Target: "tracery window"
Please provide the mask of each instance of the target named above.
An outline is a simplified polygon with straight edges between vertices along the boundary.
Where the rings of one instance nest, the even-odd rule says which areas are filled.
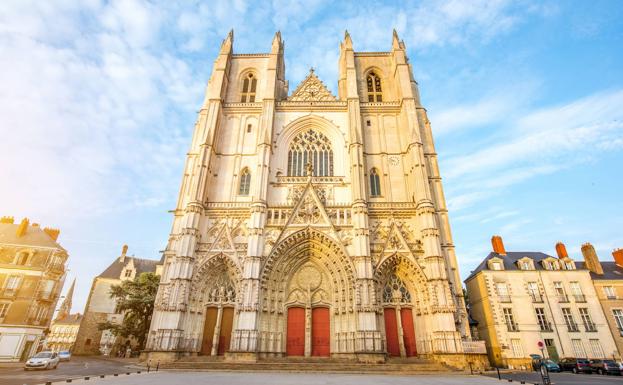
[[[257,84],[257,80],[252,73],[246,75],[243,81],[241,96],[241,102],[245,103],[246,102],[255,102],[256,90]]]
[[[306,165],[311,164],[313,171],[313,176],[333,176],[333,153],[330,141],[325,135],[316,131],[310,129],[297,135],[292,141],[289,148],[288,157],[288,176],[306,176]]]
[[[411,303],[411,295],[401,279],[394,274],[392,274],[389,278],[383,290],[382,294],[384,303]]]
[[[249,195],[250,189],[251,174],[250,173],[248,168],[244,168],[241,173],[240,177],[239,190],[239,195],[243,195],[245,196]]]
[[[381,80],[379,76],[374,72],[370,72],[367,76],[367,84],[368,98],[368,102],[382,102],[382,95]]]
[[[376,168],[372,168],[370,172],[369,181],[370,179],[370,186],[371,196],[380,196],[381,194],[380,182],[380,178]]]

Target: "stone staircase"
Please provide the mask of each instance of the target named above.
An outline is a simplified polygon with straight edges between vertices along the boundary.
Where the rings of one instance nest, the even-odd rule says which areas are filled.
[[[462,373],[446,365],[418,358],[398,359],[390,359],[385,363],[378,364],[360,363],[347,360],[324,358],[290,358],[261,360],[257,362],[234,362],[226,361],[221,357],[210,357],[201,356],[197,357],[190,357],[159,365],[161,369],[198,371],[245,371],[249,372],[260,371],[286,372],[301,373],[309,372],[373,374],[436,374],[442,372],[446,373],[451,372]]]

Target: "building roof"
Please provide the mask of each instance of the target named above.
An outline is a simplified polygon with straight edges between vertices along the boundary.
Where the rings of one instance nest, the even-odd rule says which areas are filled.
[[[80,324],[80,323],[82,319],[82,315],[79,313],[74,313],[76,314],[71,314],[61,319],[54,320],[52,324],[58,324],[73,325]]]
[[[600,275],[592,272],[590,272],[591,278],[594,280],[623,280],[623,267],[618,265],[613,261],[606,262],[600,261],[604,274]],[[576,262],[576,268],[581,268],[586,269],[584,262]]]
[[[42,247],[57,248],[65,251],[56,241],[39,226],[28,225],[26,232],[20,236],[17,235],[17,230],[20,224],[8,223],[0,223],[0,244],[12,244],[36,247]]]
[[[157,260],[145,259],[133,257],[125,256],[122,262],[121,258],[117,258],[97,277],[104,278],[119,279],[124,268],[128,264],[132,261],[136,270],[136,275],[146,272],[156,272],[156,266],[160,262]]]
[[[516,262],[525,257],[531,258],[534,262],[535,270],[546,270],[540,262],[545,259],[552,258],[559,259],[553,256],[540,252],[508,252],[505,256],[491,251],[489,254],[470,274],[464,281],[468,281],[481,271],[488,270],[488,261],[493,258],[500,258],[503,262],[505,271],[521,270]],[[583,262],[576,262],[576,269],[578,270],[585,269]],[[605,263],[601,262],[603,266]]]

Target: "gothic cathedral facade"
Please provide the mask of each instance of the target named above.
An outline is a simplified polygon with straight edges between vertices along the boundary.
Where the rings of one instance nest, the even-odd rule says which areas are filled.
[[[284,66],[284,45],[278,32],[269,53],[233,54],[233,32],[223,42],[213,68],[188,152],[172,229],[164,255],[165,262],[147,346],[149,356],[171,360],[190,355],[224,355],[233,360],[255,360],[272,357],[321,356],[379,362],[390,356],[431,356],[463,353],[463,341],[469,340],[469,326],[431,129],[404,46],[395,32],[390,52],[355,52],[348,32],[340,45],[338,96],[334,96],[312,71],[290,95]]]

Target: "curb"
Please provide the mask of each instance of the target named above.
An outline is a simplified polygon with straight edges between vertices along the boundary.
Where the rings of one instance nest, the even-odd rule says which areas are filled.
[[[107,377],[109,378],[123,376],[127,376],[133,374],[141,374],[156,373],[156,371],[147,371],[139,370],[135,372],[130,371],[122,373],[107,374],[95,375],[89,375],[77,377],[69,378],[63,380],[47,381],[41,384],[45,385],[62,384],[71,383],[75,381],[87,381],[91,379],[102,379]]]

